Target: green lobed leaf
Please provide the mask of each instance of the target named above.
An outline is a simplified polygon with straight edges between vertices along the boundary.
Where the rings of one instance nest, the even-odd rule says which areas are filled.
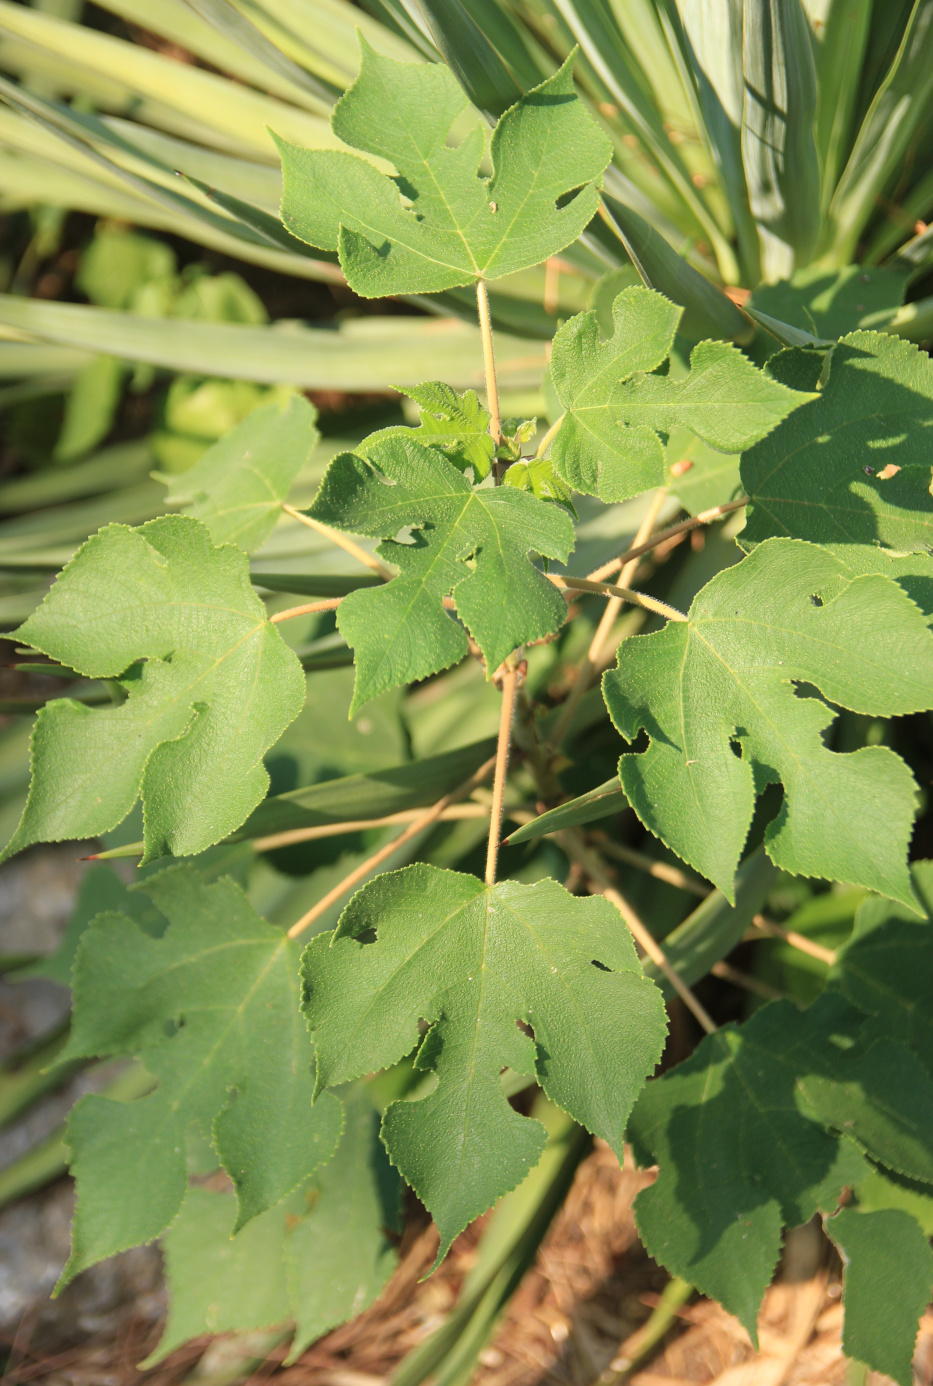
[[[488,888],[473,877],[418,864],[374,880],[352,899],[333,934],[314,938],[302,956],[303,1008],[315,1038],[319,1089],[394,1063],[419,1045],[419,1019],[429,1023],[415,1066],[437,1074],[437,1089],[419,1100],[395,1103],[387,1109],[382,1134],[391,1158],[438,1222],[442,1257],[459,1231],[521,1180],[543,1153],[545,1131],[510,1108],[498,1080],[503,1066],[535,1076],[551,1099],[620,1154],[626,1119],[644,1079],[660,1057],[666,1029],[661,994],[642,972],[628,931],[616,909],[602,898],[576,899],[550,879],[529,886],[507,881]],[[520,1021],[534,1032],[533,1040],[517,1026]]]
[[[440,450],[446,458],[462,471],[472,466],[476,480],[482,480],[490,473],[496,445],[489,432],[490,414],[482,407],[474,390],[460,394],[444,383],[435,381],[399,389],[419,405],[419,426],[413,431],[417,440]]]
[[[352,1089],[342,1097],[346,1121],[334,1156],[302,1188],[235,1234],[236,1203],[229,1193],[189,1187],[182,1209],[163,1240],[170,1297],[168,1321],[158,1347],[143,1365],[152,1367],[182,1343],[203,1333],[243,1332],[293,1321],[295,1328],[289,1361],[324,1333],[368,1307],[395,1267],[397,1256],[389,1234],[398,1230],[400,1183],[378,1140],[378,1116],[363,1089]]]
[[[826,1129],[799,1095],[798,1077],[820,1062],[827,1023],[818,1007],[802,1013],[786,1000],[766,1005],[741,1027],[730,1024],[704,1039],[690,1059],[649,1084],[636,1106],[628,1131],[644,1161],[660,1163],[659,1179],[639,1195],[635,1206],[638,1229],[650,1254],[738,1317],[756,1343],[756,1314],[780,1253],[782,1226],[803,1224],[819,1209],[832,1211],[844,1187],[868,1172],[866,1162],[850,1143]]]
[[[71,1255],[62,1284],[95,1261],[158,1235],[178,1211],[186,1187],[186,1131],[195,1122],[211,1140],[237,1191],[237,1228],[287,1196],[333,1154],[342,1126],[342,1107],[332,1095],[314,1105],[313,1050],[298,1010],[298,944],[256,914],[237,885],[227,878],[209,885],[188,865],[163,870],[139,886],[169,923],[161,937],[151,937],[123,914],[101,914],[85,931],[74,965],[74,1025],[62,1058],[134,1054],[159,1083],[154,1092],[134,1103],[119,1103],[96,1095],[82,1099],[72,1113],[67,1134],[78,1191]]]
[[[558,630],[566,616],[566,601],[528,559],[530,550],[565,562],[574,542],[573,525],[565,511],[521,490],[505,487],[476,489],[441,453],[395,431],[386,436],[376,435],[355,453],[342,453],[331,462],[309,514],[338,529],[383,539],[377,552],[399,570],[399,576],[378,589],[359,589],[345,598],[338,609],[337,625],[356,655],[357,679],[351,711],[392,686],[424,678],[459,661],[469,650],[465,631],[443,610],[443,598],[452,592],[457,612],[484,655],[490,676],[517,646]],[[412,543],[399,543],[395,537],[406,524],[413,527]]]
[[[297,237],[321,249],[337,250],[350,287],[365,297],[438,291],[516,272],[559,252],[578,236],[598,210],[597,184],[611,156],[611,145],[574,94],[571,55],[557,73],[520,98],[498,121],[489,150],[494,172],[488,180],[477,175],[487,149],[484,128],[476,125],[456,148],[446,143],[452,124],[468,107],[468,99],[445,64],[399,64],[376,53],[361,36],[361,74],[333,110],[333,131],[346,144],[392,163],[397,175],[391,179],[365,160],[349,153],[301,148],[278,139],[283,167],[282,221]]]
[[[95,837],[121,823],[141,794],[145,813],[145,861],[165,854],[184,855],[200,852],[237,828],[264,796],[269,782],[261,757],[301,710],[306,689],[300,663],[267,618],[264,606],[250,586],[246,555],[232,546],[213,547],[206,527],[199,520],[182,516],[157,519],[137,529],[111,524],[86,542],[15,637],[86,676],[118,679],[127,696],[120,706],[95,710],[68,698],[55,699],[39,711],[32,740],[32,784],[23,817],[3,857],[35,842]]]
[[[863,565],[883,566],[887,561],[881,550],[928,553],[933,546],[933,497],[930,493],[930,448],[933,437],[933,361],[912,344],[887,335],[859,331],[844,336],[832,351],[827,377],[818,395],[805,403],[741,459],[741,480],[752,500],[740,542],[746,547],[777,534],[822,544],[856,572]],[[820,369],[808,351],[789,351],[771,359],[769,368],[786,379]]]
[[[822,339],[836,339],[861,327],[873,314],[896,310],[902,303],[909,276],[908,268],[849,265],[835,271],[821,266],[808,266],[795,272],[788,280],[758,285],[750,298],[748,306],[784,323],[798,328]]]
[[[655,372],[669,357],[682,310],[651,290],[633,286],[620,292],[613,307],[613,334],[606,342],[600,341],[595,310],[575,316],[559,330],[554,340],[550,371],[555,390],[566,415],[551,447],[556,470],[576,489],[608,501],[620,501],[664,482],[664,450],[658,433],[684,427],[723,452],[737,452],[761,438],[807,398],[758,370],[734,345],[724,342],[702,342],[692,349],[689,374],[680,381]]]
[[[758,793],[769,783],[783,783],[783,806],[765,831],[765,848],[775,864],[788,871],[861,885],[915,907],[905,858],[914,814],[915,784],[907,766],[889,749],[877,745],[842,755],[827,749],[822,737],[837,713],[820,698],[795,690],[794,683],[814,685],[829,703],[874,715],[893,715],[930,706],[933,685],[933,639],[919,610],[896,583],[881,575],[852,577],[840,560],[814,545],[775,539],[764,542],[740,563],[719,573],[694,599],[688,621],[624,642],[616,668],[603,677],[604,696],[617,729],[631,742],[644,727],[650,738],[649,750],[620,758],[620,782],[642,823],[729,896]]]
[[[316,409],[300,395],[294,395],[282,406],[276,403],[260,406],[210,448],[184,476],[161,476],[170,489],[165,502],[184,508],[184,512],[204,522],[215,545],[234,543],[248,553],[261,546],[273,529],[293,483],[309,461],[319,436],[315,427]]]
[[[832,977],[848,999],[862,1010],[877,1018],[868,1028],[874,1033],[894,1036],[915,1051],[929,1072],[933,1073],[933,1010],[929,1005],[933,985],[933,862],[923,861],[912,865],[912,880],[925,912],[923,920],[885,899],[868,899],[859,907],[852,936],[838,954]]]
[[[576,515],[572,502],[572,490],[563,479],[556,474],[551,458],[543,457],[517,461],[509,466],[503,478],[503,484],[530,492],[538,499],[562,505]]]
[[[863,1213],[846,1207],[825,1221],[826,1231],[838,1247],[844,1260],[843,1285],[844,1322],[842,1347],[845,1354],[894,1379],[901,1386],[911,1386],[915,1379],[911,1366],[920,1318],[926,1308],[933,1282],[933,1254],[927,1237],[915,1218],[898,1208]]]

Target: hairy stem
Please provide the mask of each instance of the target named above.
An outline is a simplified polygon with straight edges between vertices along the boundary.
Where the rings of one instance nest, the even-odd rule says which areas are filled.
[[[479,322],[482,340],[487,401],[487,405],[490,416],[490,432],[497,446],[501,441],[502,437],[490,310],[485,282],[480,278],[477,282],[477,298]]]
[[[485,881],[488,886],[495,884],[498,852],[500,843],[503,799],[511,740],[511,732],[520,666],[514,660],[507,663],[502,683],[502,701],[495,766],[495,772],[488,842]]]
[[[403,810],[392,814],[376,818],[348,820],[289,830],[254,839],[252,845],[256,852],[272,851],[284,846],[375,828],[407,824],[421,816],[422,810]],[[438,821],[468,821],[488,818],[491,809],[487,803],[468,802],[449,806],[439,814]],[[536,816],[527,804],[505,810],[504,816],[516,821],[530,821]]]
[[[486,779],[497,763],[497,757],[489,757],[469,779],[423,812],[401,833],[385,844],[344,878],[288,930],[288,937],[297,937],[339,899],[349,891],[387,858],[424,829],[440,818],[446,808],[466,798]]]
[[[335,598],[323,599],[284,610],[274,614],[269,618],[271,623],[275,624],[308,614],[332,610],[338,607],[343,598]]]
[[[293,518],[335,543],[386,580],[391,580],[394,576],[391,570],[376,557],[342,533],[323,524],[286,503],[282,503],[282,510]]]
[[[590,580],[601,581],[633,560],[638,558],[670,539],[704,525],[709,524],[749,504],[749,498],[744,496],[739,499],[707,510],[689,519],[659,531],[648,540],[639,543],[637,539],[635,545],[617,558],[589,574]]]
[[[669,620],[686,623],[690,618],[681,611],[644,593],[617,585],[564,575],[549,575],[550,579],[555,585],[574,591],[583,591],[616,598],[642,607]]]
[[[567,414],[563,412],[549,427],[537,449],[536,454],[537,459],[543,458],[551,445],[559,430]]]
[[[836,956],[835,952],[792,930],[787,930],[780,926],[767,920],[764,916],[758,914],[753,917],[753,925],[763,933],[782,940],[790,946],[807,955],[830,966],[836,963]]]

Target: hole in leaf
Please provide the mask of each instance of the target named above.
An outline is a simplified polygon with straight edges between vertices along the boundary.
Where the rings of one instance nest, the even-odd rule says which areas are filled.
[[[535,1039],[533,1028],[524,1020],[519,1017],[516,1021],[517,1027],[524,1035],[533,1040]]]
[[[371,926],[362,930],[354,935],[355,941],[363,945],[371,944],[377,942],[377,933],[375,928]]]
[[[821,609],[824,605],[822,597],[815,593],[810,595],[809,599],[812,605]]]
[[[555,205],[556,209],[560,210],[568,206],[577,196],[583,190],[586,185],[580,185],[560,195],[555,201]]]
[[[601,971],[608,973],[612,971],[612,969],[602,963],[597,959],[591,959],[591,965]]]

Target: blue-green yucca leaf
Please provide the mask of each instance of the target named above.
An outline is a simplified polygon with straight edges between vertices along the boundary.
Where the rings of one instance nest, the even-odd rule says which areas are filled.
[[[419,1019],[431,1025],[418,1050],[417,1068],[437,1073],[437,1089],[418,1100],[395,1102],[386,1112],[382,1133],[391,1158],[434,1216],[441,1234],[440,1258],[463,1227],[524,1178],[544,1150],[545,1130],[510,1108],[498,1079],[503,1066],[537,1077],[548,1096],[621,1155],[625,1122],[642,1084],[660,1057],[667,1028],[660,991],[644,976],[622,916],[603,898],[576,899],[551,879],[528,886],[510,881],[488,887],[472,876],[418,864],[381,877],[364,887],[347,906],[335,932],[314,938],[302,955],[303,1007],[316,1042],[318,1090],[393,1064],[419,1045]]]
[[[516,487],[475,487],[441,452],[417,441],[414,430],[392,429],[367,440],[356,454],[343,453],[332,461],[309,514],[334,528],[383,539],[377,552],[400,572],[381,588],[359,589],[345,598],[338,609],[338,627],[355,651],[357,674],[352,710],[388,688],[426,677],[464,658],[469,647],[464,629],[443,609],[443,598],[452,593],[457,613],[483,652],[490,676],[507,656],[521,644],[558,630],[566,616],[566,600],[529,560],[529,551],[565,562],[574,542],[573,523],[565,510]],[[396,536],[408,525],[413,529],[411,543],[398,542]]]
[[[283,164],[283,221],[297,237],[323,249],[337,250],[350,287],[365,297],[439,291],[505,275],[539,263],[575,240],[598,209],[597,184],[611,156],[611,146],[573,92],[572,55],[557,73],[521,98],[497,123],[489,151],[495,172],[488,180],[477,175],[486,150],[486,132],[477,125],[455,149],[445,143],[452,124],[468,106],[463,91],[445,65],[403,65],[380,56],[361,39],[362,63],[359,77],[334,110],[333,129],[347,144],[392,163],[397,173],[393,179],[351,153],[303,149],[279,140]]]
[[[616,669],[604,675],[604,693],[614,725],[632,742],[643,728],[651,739],[648,750],[621,756],[620,782],[638,816],[652,832],[729,896],[758,793],[773,781],[784,784],[784,804],[765,832],[765,847],[774,862],[790,872],[859,884],[916,908],[905,857],[915,811],[916,783],[904,762],[887,748],[873,745],[845,755],[828,750],[822,736],[837,715],[829,703],[873,715],[896,715],[933,706],[933,639],[923,615],[897,583],[879,574],[854,577],[844,563],[817,545],[771,538],[736,565],[718,574],[695,598],[686,621],[624,642]],[[823,697],[802,695],[794,689],[800,683],[815,686]]]

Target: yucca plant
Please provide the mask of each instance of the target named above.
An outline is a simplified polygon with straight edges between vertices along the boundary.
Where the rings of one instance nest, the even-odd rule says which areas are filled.
[[[32,739],[32,789],[5,855],[42,840],[104,838],[103,854],[142,860],[138,889],[95,867],[61,952],[36,970],[76,988],[66,1063],[112,1053],[137,1059],[119,1094],[83,1100],[67,1127],[79,1201],[67,1279],[106,1255],[162,1234],[174,1303],[159,1355],[196,1333],[295,1324],[292,1354],[373,1299],[392,1271],[402,1178],[437,1220],[441,1255],[467,1223],[503,1197],[457,1311],[398,1371],[398,1383],[466,1381],[594,1134],[661,1172],[635,1206],[642,1238],[676,1286],[716,1295],[751,1332],[786,1227],[819,1216],[845,1263],[846,1351],[908,1386],[915,1330],[933,1281],[930,863],[907,864],[919,779],[929,777],[931,366],[913,342],[933,333],[922,285],[932,251],[933,0],[882,6],[858,0],[588,0],[385,0],[364,10],[333,0],[115,0],[105,8],[211,64],[206,72],[84,23],[0,0],[2,181],[7,208],[44,201],[179,235],[267,269],[405,303],[405,315],[349,316],[339,327],[199,321],[3,295],[7,375],[60,378],[102,357],[280,387],[168,488],[112,495],[113,458],[10,482],[0,494],[10,509],[105,493],[90,509],[56,510],[0,537],[0,564],[44,575],[75,555],[16,636],[36,676],[86,681],[40,709]],[[400,391],[408,401],[373,434],[360,418],[322,446],[302,388]],[[698,1029],[671,1071],[643,1086],[665,1046],[664,1004],[686,1007]],[[735,985],[784,993],[736,1025]],[[747,971],[724,962],[744,945]]]

